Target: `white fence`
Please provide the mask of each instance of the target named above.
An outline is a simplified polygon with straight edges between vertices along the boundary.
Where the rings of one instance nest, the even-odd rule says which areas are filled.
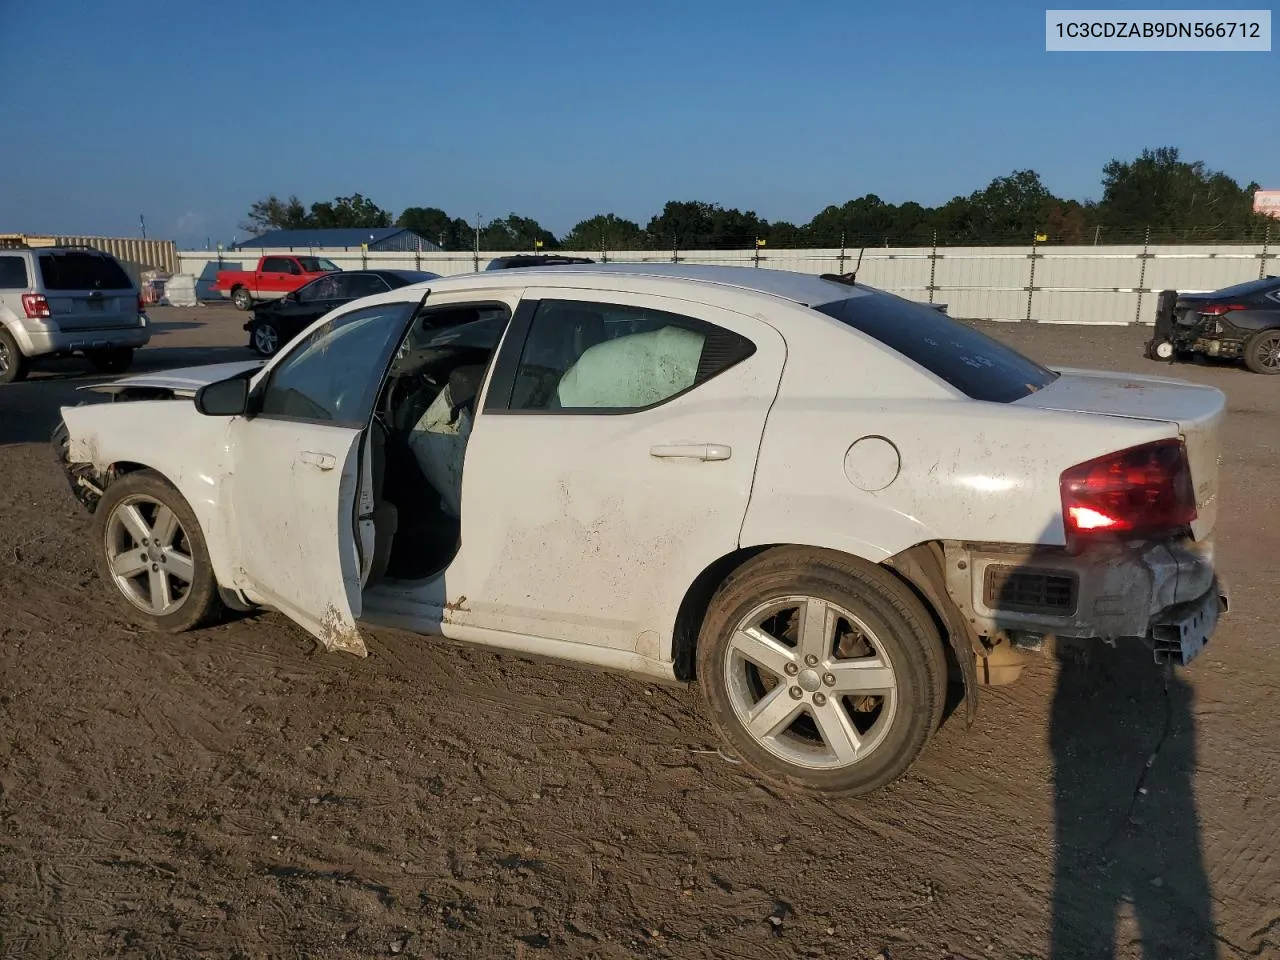
[[[1083,246],[802,249],[742,251],[588,251],[576,254],[601,261],[703,264],[784,269],[813,274],[855,272],[859,281],[915,300],[946,303],[948,315],[963,319],[1081,324],[1153,323],[1157,297],[1161,290],[1208,291],[1280,271],[1280,249],[1264,245],[1140,246]],[[464,252],[361,252],[314,250],[344,269],[377,268],[421,269],[448,276],[482,269],[497,254]],[[199,294],[207,297],[218,268],[253,267],[262,251],[236,251],[232,253],[179,252],[179,271],[196,275]]]

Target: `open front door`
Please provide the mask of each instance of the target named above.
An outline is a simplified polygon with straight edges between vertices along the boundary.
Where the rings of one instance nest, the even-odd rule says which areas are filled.
[[[312,328],[264,371],[251,392],[249,415],[231,424],[231,502],[240,543],[237,585],[263,602],[276,607],[315,636],[327,649],[367,655],[356,621],[361,611],[361,592],[371,556],[374,500],[371,476],[363,467],[373,408],[392,357],[422,300],[362,307],[335,316]]]

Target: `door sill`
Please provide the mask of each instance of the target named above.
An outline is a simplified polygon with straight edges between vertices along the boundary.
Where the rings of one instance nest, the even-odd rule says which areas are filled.
[[[678,686],[687,685],[677,679],[671,662],[646,657],[634,651],[500,631],[456,622],[458,609],[450,609],[444,597],[442,577],[429,581],[382,583],[365,593],[361,623],[427,636],[439,637],[472,645],[487,647],[516,655],[572,664]]]

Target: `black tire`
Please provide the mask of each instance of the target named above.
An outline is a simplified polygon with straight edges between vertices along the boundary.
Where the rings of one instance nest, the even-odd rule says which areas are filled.
[[[833,552],[809,548],[787,547],[773,549],[747,562],[724,581],[713,599],[698,638],[697,676],[717,730],[734,751],[765,779],[793,790],[829,796],[861,795],[880,789],[900,777],[911,766],[938,727],[945,707],[948,675],[945,653],[935,622],[914,592],[892,573],[879,566]],[[884,725],[876,740],[866,756],[838,766],[818,769],[785,759],[749,731],[733,705],[742,688],[731,679],[744,661],[736,660],[730,644],[744,620],[773,601],[799,596],[810,597],[857,617],[880,644],[875,653],[888,661],[893,673],[894,707],[884,720],[889,701],[879,704]],[[798,676],[780,682],[805,713],[773,739],[795,741],[804,749],[805,723],[816,733],[815,715],[824,686],[806,695],[798,685],[824,668],[804,668]],[[838,696],[822,699],[822,709],[840,704],[843,717],[858,726],[849,709],[852,700]],[[759,707],[774,691],[770,687],[754,706]],[[762,672],[748,662],[748,671]]]
[[[1166,363],[1173,362],[1176,358],[1178,351],[1170,341],[1162,338],[1156,338],[1147,342],[1145,353],[1147,359]],[[1162,351],[1165,355],[1161,356]]]
[[[251,309],[253,305],[253,299],[249,290],[241,285],[233,288],[231,295],[231,299],[234,306],[241,311],[247,311]]]
[[[1246,343],[1243,354],[1246,365],[1250,371],[1260,374],[1275,375],[1280,373],[1280,329],[1269,329],[1255,333]]]
[[[113,348],[108,349],[88,351],[86,355],[90,363],[96,371],[105,374],[118,374],[127,371],[133,363],[134,353],[134,348]]]
[[[253,322],[250,328],[250,347],[261,356],[268,357],[275,355],[279,350],[284,341],[283,335],[277,323],[268,319]]]
[[[15,339],[6,328],[0,327],[0,383],[11,383],[18,382],[24,379],[29,371],[29,360],[21,351]]]
[[[180,633],[205,625],[218,617],[223,610],[202,530],[188,503],[174,487],[158,473],[150,470],[140,470],[126,475],[109,484],[94,513],[92,532],[95,556],[99,572],[108,588],[113,590],[121,608],[131,619],[155,631],[171,633]],[[140,605],[118,581],[110,561],[117,534],[113,518],[127,506],[138,507],[148,521],[156,519],[156,515],[146,516],[148,505],[160,505],[170,510],[177,521],[180,535],[173,538],[174,546],[190,559],[192,577],[176,607],[167,613],[152,612]],[[179,592],[176,576],[167,580],[175,594]],[[136,576],[150,578],[150,573],[144,570]],[[159,571],[159,564],[152,564],[151,571]]]

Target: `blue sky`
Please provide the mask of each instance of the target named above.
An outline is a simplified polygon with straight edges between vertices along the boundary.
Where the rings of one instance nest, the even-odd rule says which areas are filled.
[[[580,218],[607,211],[644,223],[668,200],[703,200],[803,223],[824,206],[873,192],[890,202],[939,203],[1016,169],[1034,168],[1059,195],[1097,198],[1103,163],[1166,143],[1243,181],[1280,188],[1280,128],[1274,120],[1280,53],[1045,53],[1044,6],[1024,2],[956,3],[759,2],[755,0],[482,2],[308,0],[304,3],[0,0],[5,76],[0,104],[0,229],[137,236],[139,214],[145,212],[149,233],[191,245],[230,240],[252,201],[273,192],[312,202],[359,190],[383,207],[438,206],[467,219],[519,212],[562,235]]]

